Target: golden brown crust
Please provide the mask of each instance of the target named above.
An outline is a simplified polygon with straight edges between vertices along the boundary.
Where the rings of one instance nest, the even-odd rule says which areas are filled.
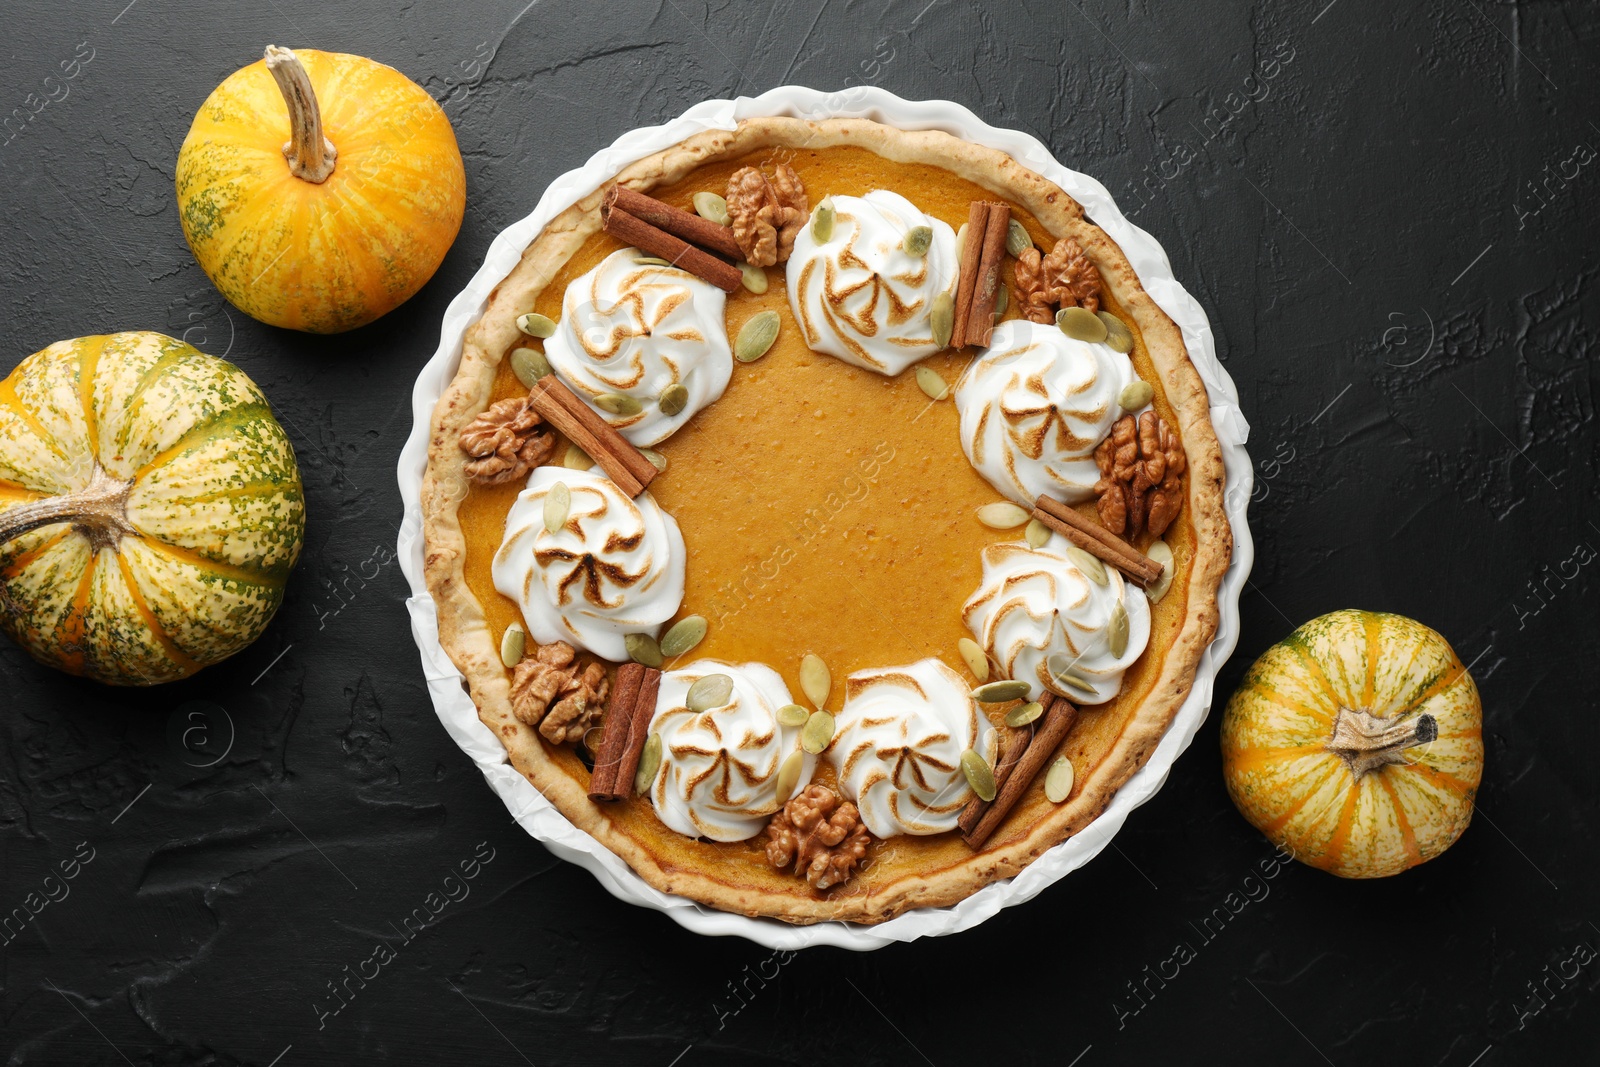
[[[617,855],[653,887],[729,912],[770,916],[801,924],[830,920],[878,923],[913,908],[951,905],[993,881],[1015,875],[1046,850],[1087,826],[1151,754],[1190,691],[1198,662],[1215,634],[1218,620],[1216,590],[1231,558],[1232,539],[1223,504],[1224,472],[1221,450],[1210,422],[1208,396],[1175,324],[1148,297],[1119,246],[1083,216],[1083,208],[1060,188],[1002,153],[935,131],[907,132],[863,120],[758,119],[742,121],[734,130],[705,132],[623,169],[617,180],[644,190],[678,181],[703,163],[736,158],[765,148],[859,146],[893,161],[937,165],[1022,206],[1056,237],[1072,236],[1098,268],[1107,289],[1139,328],[1178,422],[1189,465],[1187,511],[1195,532],[1187,615],[1163,662],[1161,676],[1110,749],[1083,777],[1079,794],[1020,832],[1002,832],[989,847],[952,866],[924,874],[900,876],[869,894],[838,900],[812,894],[801,880],[785,894],[732,885],[710,872],[665,866],[648,847],[621,831],[603,807],[588,801],[585,788],[554,764],[536,734],[512,717],[507,678],[482,610],[464,578],[465,543],[456,509],[468,490],[457,435],[489,402],[499,357],[519,335],[515,321],[573,253],[599,228],[599,189],[556,216],[491,295],[483,315],[466,333],[459,370],[435,407],[423,493],[426,581],[437,606],[441,643],[465,678],[482,720],[505,743],[511,763],[572,822]]]

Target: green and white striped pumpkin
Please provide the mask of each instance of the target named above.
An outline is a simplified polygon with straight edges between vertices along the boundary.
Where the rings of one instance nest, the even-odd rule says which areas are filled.
[[[1481,703],[1474,681],[1445,638],[1417,621],[1391,614],[1344,609],[1312,620],[1271,648],[1250,668],[1224,712],[1221,734],[1226,788],[1242,814],[1273,843],[1305,863],[1348,879],[1390,876],[1438,856],[1460,836],[1471,819],[1484,764]]]
[[[147,685],[179,679],[238,652],[260,636],[277,609],[304,538],[304,496],[293,449],[260,390],[241,369],[154,332],[129,332],[58,342],[24,360],[0,386],[0,627],[39,660],[52,667],[117,685]]]

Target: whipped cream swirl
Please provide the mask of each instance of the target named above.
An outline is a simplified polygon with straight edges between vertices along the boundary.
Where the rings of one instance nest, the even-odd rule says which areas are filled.
[[[972,795],[959,761],[964,750],[973,749],[994,765],[999,737],[972,697],[964,679],[941,661],[929,657],[909,666],[860,671],[847,678],[845,704],[836,721],[836,735],[826,750],[844,794],[858,805],[864,825],[877,837],[886,838],[899,834],[928,835],[955,829],[960,812]]]
[[[723,393],[731,378],[733,361],[725,324],[725,293],[682,269],[638,262],[642,255],[637,249],[620,249],[566,288],[561,323],[543,347],[555,374],[585,402],[604,394],[621,394],[638,402],[641,410],[631,415],[596,409],[635,446],[648,446],[664,440]],[[677,384],[686,387],[687,404],[674,415],[662,412],[659,401],[664,391]]]
[[[937,294],[953,290],[958,272],[954,233],[948,225],[925,214],[900,195],[879,189],[863,197],[831,196],[836,213],[830,240],[818,245],[808,224],[798,236],[786,268],[789,302],[809,348],[892,377],[917,361],[940,350],[932,335],[930,309]],[[913,256],[901,246],[909,230],[929,225],[934,236],[925,256]]]
[[[972,465],[1002,495],[1029,508],[1041,494],[1073,504],[1090,498],[1099,476],[1092,454],[1122,413],[1118,401],[1122,390],[1137,378],[1129,358],[1103,343],[1091,344],[1068,337],[1055,326],[1014,319],[996,326],[987,352],[968,366],[954,390],[963,449]]]
[[[776,711],[793,700],[779,673],[760,663],[731,664],[713,660],[703,660],[663,674],[650,730],[662,736],[662,764],[651,790],[657,816],[670,828],[684,835],[719,841],[742,841],[757,834],[784,803],[810,782],[817,758],[800,749],[801,727],[784,727],[777,722]],[[690,687],[702,677],[725,674],[734,682],[727,704],[701,712],[689,711],[685,702]],[[799,751],[803,761],[798,783],[786,796],[777,796],[777,777],[784,760]]]
[[[1046,689],[1083,706],[1112,700],[1120,690],[1124,671],[1141,656],[1149,640],[1150,621],[1147,597],[1114,567],[1104,566],[1105,584],[1099,584],[1070,558],[1068,541],[1056,533],[1038,550],[1023,542],[994,543],[984,548],[982,585],[963,607],[963,619],[978,643],[1006,677],[1030,682],[1030,700],[1038,700]],[[1126,617],[1126,643],[1120,655],[1113,655],[1115,616],[1120,610]]]
[[[557,467],[538,467],[508,512],[503,541],[491,564],[495,588],[518,603],[529,634],[542,645],[562,640],[610,661],[626,661],[625,633],[654,632],[680,608],[685,584],[685,544],[678,525],[647,492],[632,500],[599,471],[580,471]],[[553,534],[546,529],[543,510],[551,488],[560,481],[569,488],[571,502],[565,522]]]

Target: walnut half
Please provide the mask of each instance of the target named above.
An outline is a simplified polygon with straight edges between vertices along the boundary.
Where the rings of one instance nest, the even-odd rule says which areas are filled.
[[[1097,506],[1102,525],[1111,532],[1132,539],[1143,529],[1160,538],[1182,507],[1182,475],[1186,467],[1186,457],[1177,434],[1153,411],[1145,411],[1139,416],[1125,415],[1113,425],[1111,433],[1093,453],[1101,476],[1093,489],[1098,495]]]
[[[778,164],[771,180],[754,167],[744,167],[734,173],[729,180],[726,201],[734,237],[749,264],[758,267],[770,266],[787,261],[795,240],[809,214],[809,201],[803,185],[794,170],[786,164]]]
[[[1100,282],[1098,273],[1074,238],[1062,237],[1048,254],[1042,256],[1037,248],[1031,246],[1019,255],[1015,269],[1015,280],[1020,312],[1031,321],[1044,324],[1053,322],[1057,307],[1082,307],[1090,311],[1099,310]]]
[[[864,858],[872,837],[860,820],[857,808],[826,785],[813,784],[788,801],[768,825],[767,859],[772,866],[781,870],[793,864],[794,874],[803,874],[814,890],[825,890],[848,880]]]
[[[599,720],[609,694],[609,683],[603,665],[594,661],[585,665],[577,662],[575,650],[563,641],[541,647],[518,663],[513,672],[511,687],[511,706],[516,719],[537,729],[551,743],[575,742]]]
[[[496,485],[524,478],[533,468],[547,462],[555,447],[555,439],[531,403],[531,397],[502,399],[482,413],[461,431],[458,440],[460,448],[470,457],[465,466],[465,474],[471,481],[486,485]]]

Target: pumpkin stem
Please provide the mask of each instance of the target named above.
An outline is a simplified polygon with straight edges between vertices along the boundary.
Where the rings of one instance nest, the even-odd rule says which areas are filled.
[[[306,181],[320,184],[334,172],[337,155],[336,147],[324,137],[319,106],[308,73],[292,49],[269,45],[265,50],[264,59],[282,94],[288,109],[292,137],[282,148],[292,174]]]
[[[97,464],[88,485],[79,490],[19,505],[0,513],[0,546],[41,526],[68,522],[90,539],[92,548],[115,547],[123,534],[135,532],[126,515],[126,504],[131,485],[112,476]]]
[[[1332,735],[1325,748],[1346,761],[1357,781],[1369,773],[1389,764],[1406,762],[1403,754],[1406,749],[1435,740],[1438,734],[1437,721],[1432,715],[1423,714],[1411,719],[1381,718],[1363,710],[1339,708]]]

